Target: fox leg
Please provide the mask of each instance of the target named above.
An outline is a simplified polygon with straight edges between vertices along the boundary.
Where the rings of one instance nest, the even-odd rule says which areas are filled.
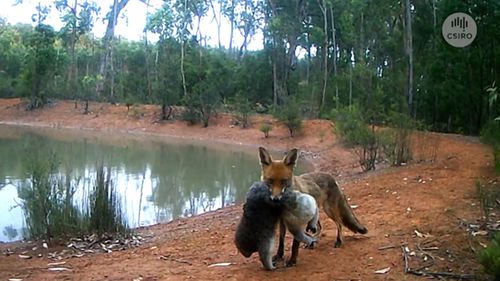
[[[334,245],[335,249],[341,247],[343,242],[342,231],[342,220],[340,216],[341,215],[334,211],[334,206],[330,205],[326,200],[323,206],[323,208],[325,212],[335,223],[337,227],[337,236],[336,241]]]
[[[273,262],[272,253],[274,249],[274,237],[270,237],[269,239],[266,239],[260,243],[258,251],[260,260],[266,270],[274,270],[275,266]]]
[[[292,247],[292,252],[290,257],[287,261],[285,265],[286,267],[290,267],[296,265],[299,249],[300,242],[298,240],[294,239],[293,238]]]
[[[284,220],[280,220],[280,225],[279,242],[277,252],[275,256],[273,258],[274,261],[277,261],[283,259],[284,255],[284,243],[286,231],[286,227],[283,221]]]

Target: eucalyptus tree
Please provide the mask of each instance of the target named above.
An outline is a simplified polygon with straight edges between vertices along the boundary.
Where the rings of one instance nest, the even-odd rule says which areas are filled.
[[[74,0],[70,2],[67,0],[56,0],[55,3],[57,9],[61,14],[61,20],[64,25],[59,31],[64,43],[68,45],[70,60],[69,71],[67,71],[66,88],[66,92],[72,92],[78,95],[77,84],[78,73],[76,51],[75,51],[77,42],[81,36],[87,34],[92,30],[94,23],[94,16],[98,15],[99,9],[95,3],[86,0],[82,3],[78,3],[78,0]]]
[[[295,53],[299,43],[299,39],[303,31],[303,23],[306,17],[306,1],[302,0],[293,1],[277,0],[269,0],[266,10],[267,16],[266,29],[268,44],[271,48],[272,52],[273,84],[273,101],[275,108],[284,97],[290,94],[292,88],[289,84],[289,79],[292,69],[296,63],[296,58]]]
[[[24,80],[27,86],[30,90],[28,95],[30,102],[27,108],[32,109],[43,107],[47,100],[48,94],[45,90],[47,86],[48,82],[52,80],[51,74],[53,74],[56,62],[56,52],[54,47],[54,43],[56,38],[56,34],[54,30],[51,26],[40,23],[35,28],[33,32],[29,36],[27,44],[28,46],[28,53],[24,62]]]
[[[159,36],[159,40],[153,49],[154,53],[154,75],[152,89],[154,101],[160,104],[162,109],[161,119],[165,120],[169,119],[172,112],[172,105],[177,104],[185,86],[184,79],[181,79],[180,66],[184,62],[181,58],[181,49],[182,43],[176,39],[176,28],[174,20],[174,16],[176,12],[169,3],[165,2],[160,9],[149,15],[146,27],[146,29]]]
[[[115,36],[115,28],[117,24],[118,18],[120,13],[130,0],[114,0],[109,12],[105,16],[107,23],[106,31],[103,38],[103,48],[104,48],[100,63],[99,70],[99,76],[98,81],[96,84],[96,90],[98,98],[102,96],[104,89],[104,83],[108,81],[108,75],[110,80],[109,83],[110,92],[109,97],[112,102],[114,102],[114,77],[113,54],[113,40]]]

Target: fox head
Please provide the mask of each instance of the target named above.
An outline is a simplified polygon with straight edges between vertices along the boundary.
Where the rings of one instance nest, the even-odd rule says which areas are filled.
[[[261,180],[265,182],[269,186],[272,200],[280,200],[284,191],[292,185],[293,170],[296,164],[298,156],[298,150],[294,148],[290,150],[282,160],[273,160],[272,158],[266,149],[262,147],[259,147],[259,155],[261,167]]]

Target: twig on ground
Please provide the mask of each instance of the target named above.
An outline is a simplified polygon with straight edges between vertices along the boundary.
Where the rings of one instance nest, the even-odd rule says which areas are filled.
[[[404,269],[405,275],[410,270],[408,262],[408,254],[405,249],[405,246],[401,246],[402,252],[403,252],[404,264]]]
[[[443,277],[456,279],[463,280],[476,280],[477,276],[476,275],[468,274],[457,274],[446,272],[429,272],[425,271],[409,270],[407,273],[413,274],[419,276],[424,276]]]
[[[393,245],[389,245],[387,246],[383,246],[378,248],[378,250],[383,250],[396,248],[398,246]]]
[[[160,259],[169,261],[173,261],[178,263],[182,263],[190,265],[191,265],[193,264],[189,261],[175,258],[171,258],[166,256],[160,256]]]

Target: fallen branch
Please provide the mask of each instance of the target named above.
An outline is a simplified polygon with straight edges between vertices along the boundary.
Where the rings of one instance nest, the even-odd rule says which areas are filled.
[[[161,259],[169,261],[172,261],[180,263],[189,264],[187,265],[192,265],[192,263],[188,261],[180,259],[172,258],[165,256],[160,256],[160,260]]]
[[[423,276],[442,277],[457,279],[462,280],[474,280],[478,279],[477,276],[469,274],[457,274],[446,272],[431,272],[418,270],[422,267],[416,270],[410,268],[408,259],[409,260],[407,251],[406,251],[404,246],[401,246],[402,252],[403,252],[404,266],[404,270],[405,274],[411,274],[419,276]]]
[[[408,260],[408,254],[405,249],[405,246],[401,246],[402,252],[403,252],[404,264],[404,271],[406,275],[410,269],[409,267]]]
[[[387,246],[383,246],[378,248],[378,250],[383,250],[390,249],[398,247],[394,245],[389,245]]]
[[[410,269],[407,273],[413,274],[419,276],[427,276],[440,277],[444,277],[462,280],[476,280],[477,276],[476,275],[466,274],[457,274],[446,272],[432,272],[422,271],[412,270]]]

